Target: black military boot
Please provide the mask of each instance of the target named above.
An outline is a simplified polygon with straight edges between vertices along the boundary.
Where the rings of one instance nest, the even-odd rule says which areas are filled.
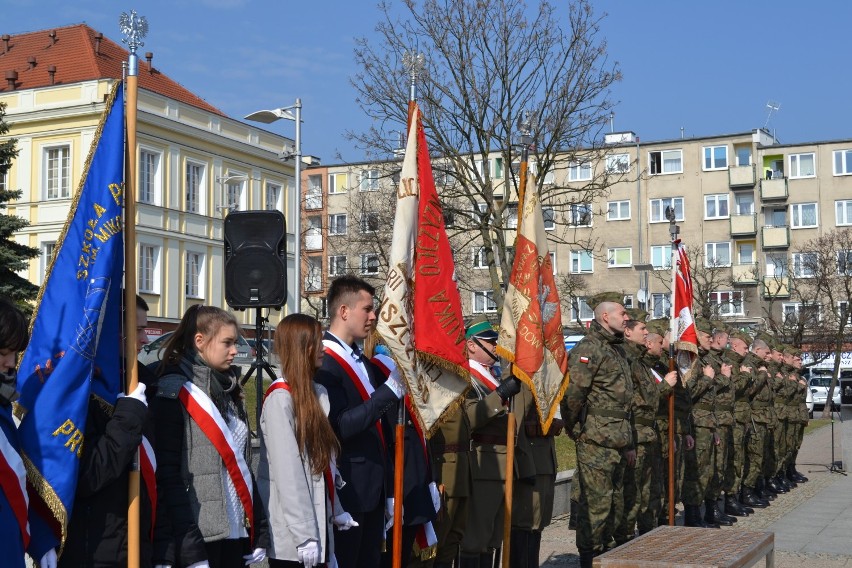
[[[542,532],[534,530],[530,532],[527,562],[527,566],[530,568],[539,568],[540,547],[541,545]]]
[[[715,516],[715,501],[711,500],[705,500],[705,511],[703,519],[704,523],[707,528],[720,528],[720,524],[719,520]]]
[[[773,500],[779,494],[784,491],[775,483],[773,479],[766,477],[768,478],[764,478],[762,488],[766,493],[766,498]]]
[[[594,552],[588,551],[579,551],[580,568],[592,568],[593,564]]]
[[[684,507],[684,526],[706,528],[706,526],[701,517],[700,506],[686,505]]]
[[[803,483],[808,481],[809,479],[796,470],[794,463],[789,466],[789,471],[798,483]]]
[[[781,476],[776,475],[769,480],[774,483],[774,487],[779,494],[786,493],[790,491],[790,487],[779,477]]]
[[[754,514],[754,509],[749,506],[744,502],[744,498],[743,489],[742,489],[734,495],[735,499],[737,500],[741,507],[746,513],[748,515]]]
[[[532,531],[517,529],[512,528],[510,535],[510,549],[509,553],[510,559],[510,566],[513,568],[529,568],[528,559],[528,549],[530,545],[530,536]]]
[[[759,508],[765,508],[769,506],[768,502],[758,497],[751,488],[744,487],[742,491],[742,500],[745,505],[750,507]]]
[[[576,500],[570,500],[570,506],[568,526],[568,530],[576,530],[579,504]]]
[[[789,467],[784,471],[784,479],[790,484],[792,488],[796,488],[798,485],[798,481],[795,476],[791,471]]]
[[[717,522],[721,525],[726,526],[730,526],[738,521],[735,517],[724,512],[723,512],[719,504],[718,500],[713,500],[714,511],[714,515]]]
[[[744,509],[736,498],[734,494],[726,494],[724,503],[725,513],[737,517],[743,517],[748,516],[748,512]]]

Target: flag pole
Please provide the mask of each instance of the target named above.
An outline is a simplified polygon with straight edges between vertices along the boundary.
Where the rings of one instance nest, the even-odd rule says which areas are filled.
[[[675,292],[678,256],[677,251],[677,241],[679,229],[675,223],[676,217],[674,206],[669,206],[665,212],[670,225],[672,279],[671,294],[670,321],[669,372],[676,370],[675,353],[676,328],[678,319],[675,313]],[[675,402],[674,389],[667,396],[668,408],[668,479],[668,526],[675,526],[675,443],[674,439],[675,425]]]
[[[125,262],[124,285],[124,357],[126,377],[126,393],[132,392],[138,385],[136,317],[136,237],[135,233],[136,217],[136,146],[138,83],[138,57],[135,51],[145,44],[141,41],[147,33],[147,21],[131,9],[130,14],[123,13],[120,19],[121,32],[126,36],[122,41],[127,44],[130,52],[128,61],[126,82],[126,160],[124,198],[124,256]],[[138,447],[128,476],[128,501],[127,540],[128,544],[127,563],[128,568],[138,568],[140,564],[140,481],[139,452]]]

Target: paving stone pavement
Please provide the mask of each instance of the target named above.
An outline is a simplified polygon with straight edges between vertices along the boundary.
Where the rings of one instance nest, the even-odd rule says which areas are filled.
[[[721,530],[767,530],[775,532],[775,568],[852,568],[852,478],[829,470],[832,463],[832,437],[831,426],[825,426],[806,436],[797,459],[797,469],[810,479],[787,494],[779,495],[770,507],[740,520],[733,526]],[[574,531],[567,529],[567,515],[556,519],[543,533],[540,560],[541,568],[579,567]],[[834,461],[842,461],[843,467],[852,464],[852,408],[843,408],[842,420],[834,420]],[[676,521],[682,525],[681,514]]]

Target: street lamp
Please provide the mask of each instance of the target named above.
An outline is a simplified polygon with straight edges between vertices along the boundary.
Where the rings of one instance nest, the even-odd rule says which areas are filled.
[[[294,230],[294,247],[295,251],[294,274],[294,286],[295,312],[301,312],[301,180],[301,165],[302,161],[301,146],[301,99],[297,98],[293,105],[270,110],[260,110],[245,116],[246,120],[254,121],[269,124],[281,119],[295,121],[295,152],[291,154],[286,147],[281,155],[283,160],[293,157],[295,161],[296,207],[297,211]]]

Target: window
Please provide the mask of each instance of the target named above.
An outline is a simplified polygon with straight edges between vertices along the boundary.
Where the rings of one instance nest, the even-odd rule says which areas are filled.
[[[0,174],[0,192],[4,192],[8,190],[8,171],[1,173]]]
[[[41,267],[40,276],[42,280],[46,275],[48,269],[49,269],[54,257],[56,241],[52,242],[43,242],[41,245]]]
[[[755,254],[755,242],[752,241],[748,242],[741,242],[737,244],[738,256],[738,263],[741,265],[750,265],[756,263]]]
[[[307,268],[305,278],[305,292],[316,292],[322,290],[322,257],[318,256],[308,256],[306,259]]]
[[[618,248],[612,248],[608,249],[608,268],[621,267],[628,267],[632,265],[632,248],[628,247],[622,247]]]
[[[846,175],[852,175],[852,149],[845,150],[838,150],[833,152],[834,160],[834,170],[833,172],[835,176]]]
[[[713,194],[711,195],[705,195],[705,219],[724,219],[729,217],[729,194]]]
[[[852,200],[839,200],[835,202],[836,210],[836,224],[839,226],[848,225],[852,225]]]
[[[790,162],[789,177],[794,178],[815,177],[815,153],[804,153],[802,154],[792,154],[789,156]]]
[[[160,201],[160,193],[161,181],[160,172],[161,154],[144,149],[140,151],[139,176],[139,189],[138,198],[140,202],[151,204],[158,204]]]
[[[728,146],[711,146],[703,148],[703,168],[705,171],[727,169],[728,165],[727,155],[728,151]]]
[[[328,176],[329,181],[328,188],[328,194],[334,194],[345,193],[347,190],[347,173],[333,173]]]
[[[653,293],[651,296],[651,311],[652,319],[667,317],[671,316],[671,301],[670,294],[666,293]]]
[[[555,174],[552,167],[545,173],[540,172],[539,166],[537,162],[531,160],[529,163],[529,171],[538,178],[543,177],[542,182],[545,185],[550,185],[554,184],[555,180]]]
[[[473,306],[472,313],[478,313],[497,312],[497,306],[493,299],[493,290],[473,291]]]
[[[705,244],[705,266],[711,268],[729,266],[731,265],[731,247],[730,242],[709,242]]]
[[[475,269],[483,269],[488,267],[486,250],[485,247],[476,247],[472,250],[473,254],[472,267]]]
[[[743,295],[742,291],[718,291],[709,293],[709,303],[715,307],[715,313],[721,316],[729,316],[744,315],[743,306]]]
[[[751,193],[745,192],[747,193],[739,193],[735,194],[735,215],[750,215],[754,213],[754,195]]]
[[[839,250],[838,253],[838,274],[846,276],[852,276],[852,250]]]
[[[650,152],[650,172],[652,175],[665,174],[682,173],[683,169],[682,164],[682,150],[668,150],[664,151]]]
[[[379,182],[380,172],[376,169],[372,169],[370,170],[362,170],[360,177],[360,183],[359,187],[360,191],[375,191],[379,189]]]
[[[504,175],[503,172],[503,157],[496,157],[493,162],[493,177],[496,179],[502,179]]]
[[[792,204],[791,206],[792,228],[814,228],[818,226],[818,214],[817,203],[804,203],[800,204]]]
[[[651,263],[654,269],[661,270],[671,268],[671,252],[672,250],[671,245],[660,245],[651,247]]]
[[[557,274],[557,262],[556,253],[552,251],[548,253],[552,270],[553,275],[556,276]]]
[[[233,211],[238,211],[246,208],[243,200],[244,190],[243,192],[245,182],[241,181],[228,181],[226,188],[227,193],[226,200],[226,204],[230,212]]]
[[[281,193],[281,186],[277,184],[269,183],[266,184],[265,205],[265,210],[279,210],[279,204]],[[321,193],[316,196],[319,201],[319,205],[312,207],[315,202],[312,202],[310,195],[306,197],[305,205],[306,209],[312,209],[321,207]]]
[[[360,254],[360,270],[361,274],[371,275],[375,275],[379,273],[379,256],[376,254]]]
[[[607,203],[607,221],[629,220],[631,216],[630,207],[630,202],[628,199],[623,201],[613,201]]]
[[[368,233],[373,233],[378,230],[379,222],[379,218],[377,213],[371,212],[361,213],[360,220],[360,232],[365,234]]]
[[[633,295],[625,295],[623,299],[623,303],[622,305],[626,308],[634,308],[634,299]]]
[[[329,217],[329,224],[328,235],[345,235],[347,232],[347,214],[331,214]]]
[[[783,319],[784,325],[802,325],[815,324],[819,322],[821,318],[820,309],[820,305],[811,303],[798,303],[783,303],[782,306]]]
[[[574,203],[569,205],[568,216],[568,222],[570,226],[579,227],[588,227],[592,225],[592,205],[588,203]]]
[[[506,228],[511,229],[516,229],[518,226],[518,204],[516,203],[514,204],[509,204],[506,208],[506,213],[507,217],[506,224]],[[477,204],[479,208],[480,217],[484,217],[485,211],[485,204]]]
[[[203,285],[202,281],[204,256],[202,253],[187,251],[185,258],[185,276],[186,280],[185,291],[186,296],[190,298],[203,298]]]
[[[308,181],[308,186],[305,198],[305,209],[318,209],[322,207],[322,175],[309,175],[307,179]]]
[[[668,222],[666,215],[666,209],[671,206],[675,211],[675,221],[684,221],[684,200],[681,196],[672,198],[652,199],[650,202],[650,223],[663,222]]]
[[[792,253],[792,260],[793,276],[797,278],[810,278],[814,277],[817,270],[818,254],[810,252],[812,253]]]
[[[734,149],[736,154],[737,164],[739,166],[746,166],[751,165],[751,145],[735,145]]]
[[[592,179],[592,171],[591,164],[587,162],[573,162],[568,165],[569,181],[587,181]]]
[[[451,228],[455,226],[455,216],[454,211],[444,208],[442,212],[445,225],[445,228]]]
[[[606,156],[605,163],[606,173],[615,174],[613,173],[621,174],[625,174],[629,172],[630,168],[630,159],[629,154],[624,153],[622,154],[615,154]]]
[[[61,199],[70,197],[70,145],[61,146],[46,148],[44,152],[46,192],[46,199]]]
[[[556,225],[555,224],[555,212],[553,207],[545,206],[542,209],[544,228],[546,230],[554,230]]]
[[[764,215],[765,225],[768,227],[783,227],[787,226],[787,207],[764,207]]]
[[[570,268],[570,272],[573,274],[593,273],[593,257],[590,251],[570,251],[570,257],[571,261]]]
[[[594,317],[594,312],[588,305],[585,297],[576,297],[571,301],[570,318],[573,321],[591,321]]]
[[[204,165],[190,162],[186,162],[186,168],[185,205],[186,211],[193,213],[201,213],[202,186],[204,173]]]
[[[348,268],[348,261],[346,255],[329,255],[329,277],[336,277],[345,274]]]
[[[319,250],[323,248],[322,231],[322,217],[319,215],[311,215],[306,217],[306,226],[304,232],[304,238],[303,242],[305,250]]]
[[[779,254],[771,254],[766,256],[766,276],[773,278],[781,278],[787,276],[787,260],[785,255]]]
[[[850,315],[849,311],[850,309],[849,305],[849,301],[837,301],[837,316],[842,319],[838,322],[842,325],[848,322]]]
[[[155,294],[159,292],[159,257],[160,247],[154,245],[140,244],[139,249],[138,292]]]

